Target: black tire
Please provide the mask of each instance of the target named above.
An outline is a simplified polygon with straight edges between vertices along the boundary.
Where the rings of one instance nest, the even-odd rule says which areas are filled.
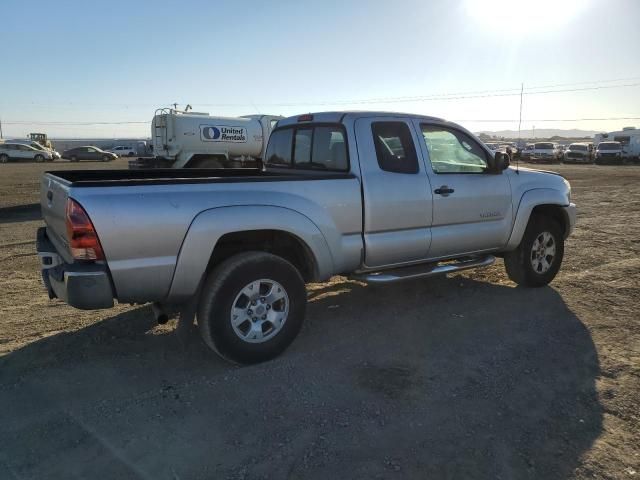
[[[38,155],[35,155],[34,160],[38,163],[42,163],[44,160],[44,156],[40,154],[36,154]]]
[[[280,257],[264,252],[245,252],[231,257],[223,262],[208,274],[202,289],[197,315],[197,321],[202,338],[208,346],[226,360],[242,364],[252,364],[269,360],[279,355],[291,344],[301,329],[304,319],[307,301],[305,285],[300,273],[291,263]],[[251,283],[263,279],[268,279],[279,283],[284,289],[288,298],[288,313],[279,330],[261,343],[251,343],[241,338],[232,325],[231,320],[232,308],[238,305],[237,300],[243,289]],[[249,318],[249,327],[253,326]]]
[[[104,162],[111,161],[112,157],[108,156],[109,155],[104,155],[102,158],[102,159]]]
[[[529,287],[541,287],[550,283],[559,271],[564,256],[564,239],[562,229],[555,219],[546,216],[534,215],[530,220],[519,246],[513,251],[505,253],[504,262],[507,274],[511,280],[519,285]],[[539,271],[534,268],[534,244],[546,231],[553,237],[553,243],[555,247],[555,253],[551,260],[545,259],[550,265],[546,271]],[[540,262],[537,266],[542,269]]]
[[[132,157],[136,155],[135,152],[129,152],[128,155],[130,157]]]
[[[9,159],[9,156],[5,154],[1,154],[0,157],[0,163],[8,163]]]
[[[78,160],[77,156],[71,156],[70,159],[71,162],[77,162]]]

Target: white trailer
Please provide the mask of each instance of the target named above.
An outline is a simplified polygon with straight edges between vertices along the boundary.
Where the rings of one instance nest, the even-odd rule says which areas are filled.
[[[231,168],[256,167],[260,165],[269,136],[280,116],[268,115],[252,115],[237,117],[212,116],[207,113],[187,112],[170,109],[160,109],[155,112],[151,125],[152,146],[154,159],[138,159],[130,162],[130,168],[151,168],[155,167],[174,168]]]
[[[594,137],[594,148],[601,142],[608,141],[616,141],[621,143],[623,151],[622,152],[622,157],[629,160],[640,160],[640,129],[633,127],[626,127],[622,129],[623,130],[597,134]]]

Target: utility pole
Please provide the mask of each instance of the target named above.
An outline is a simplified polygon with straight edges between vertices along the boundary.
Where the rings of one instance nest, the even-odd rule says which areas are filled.
[[[521,85],[520,106],[519,118],[518,133],[518,148],[520,148],[521,127],[522,112],[523,102],[523,82]]]
[[[3,139],[2,124],[1,118],[0,120],[0,139]]]
[[[523,83],[521,83],[520,107],[519,115],[518,134],[518,140],[516,146],[516,154],[519,148],[521,153],[523,148],[521,142],[521,121],[522,117],[523,99]],[[519,173],[519,161],[521,154],[520,152],[517,157],[516,168],[516,173],[520,174]]]
[[[535,141],[535,125],[533,125],[533,138]]]

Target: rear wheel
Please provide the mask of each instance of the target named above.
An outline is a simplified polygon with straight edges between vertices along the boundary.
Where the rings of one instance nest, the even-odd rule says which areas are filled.
[[[304,282],[299,272],[292,264],[280,257],[265,252],[246,252],[229,258],[217,267],[208,275],[203,287],[197,315],[197,321],[203,339],[208,346],[225,359],[242,364],[256,363],[272,359],[281,353],[293,342],[303,323],[306,306],[306,292]]]
[[[78,160],[77,156],[71,156],[70,159],[71,162],[77,162]]]
[[[10,160],[9,159],[8,155],[4,154],[0,154],[0,163],[6,163]]]
[[[564,240],[561,228],[555,220],[546,216],[533,215],[530,220],[520,244],[516,250],[505,253],[504,260],[506,271],[510,279],[519,285],[531,287],[541,287],[551,282],[559,271],[562,262],[564,251]]]

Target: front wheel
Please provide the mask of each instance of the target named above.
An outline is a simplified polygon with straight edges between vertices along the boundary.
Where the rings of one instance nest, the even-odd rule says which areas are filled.
[[[102,158],[103,161],[106,162],[111,160],[111,157],[107,155],[104,155]]]
[[[39,154],[35,156],[34,159],[36,162],[40,163],[44,161],[44,156]]]
[[[292,264],[280,257],[264,252],[245,252],[229,258],[219,265],[207,276],[202,291],[197,314],[197,321],[203,339],[208,346],[225,359],[242,364],[252,364],[272,359],[281,353],[293,342],[303,323],[307,303],[305,284],[299,272]]]
[[[561,228],[555,220],[550,217],[535,215],[530,220],[520,244],[516,250],[505,253],[504,261],[507,274],[511,280],[520,285],[530,287],[540,287],[549,284],[559,271],[564,256],[564,239]]]

